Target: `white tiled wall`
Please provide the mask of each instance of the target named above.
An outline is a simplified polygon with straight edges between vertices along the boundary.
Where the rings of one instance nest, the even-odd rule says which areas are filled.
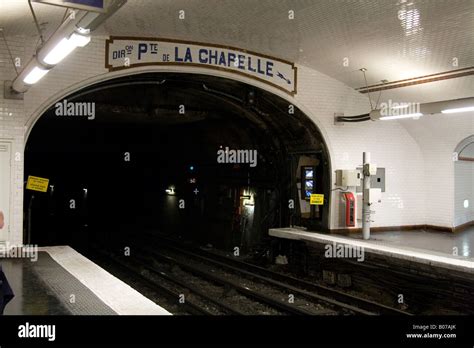
[[[458,145],[461,141],[474,133],[474,111],[469,113],[449,114],[441,114],[424,117],[417,121],[404,121],[402,122],[408,131],[417,141],[422,151],[425,165],[424,168],[424,177],[425,187],[424,198],[426,202],[426,224],[452,227],[455,225],[454,216],[454,197],[455,189],[453,153]]]
[[[454,208],[455,217],[454,222],[455,226],[457,226],[474,220],[474,162],[468,161],[459,161],[454,164],[455,168],[455,185]],[[466,199],[469,205],[466,208],[463,204]]]
[[[454,176],[453,163],[448,161],[455,146],[466,132],[466,124],[449,122],[432,125],[436,132],[426,132],[419,121],[412,130],[412,124],[395,122],[368,122],[357,124],[333,125],[334,112],[342,112],[346,115],[354,115],[369,112],[369,104],[366,96],[360,94],[343,84],[311,69],[298,67],[298,93],[292,102],[303,110],[320,128],[327,141],[331,156],[332,169],[353,168],[361,164],[363,151],[371,151],[373,163],[386,168],[386,191],[383,195],[383,202],[376,207],[373,226],[392,226],[430,223],[450,227],[453,222]],[[14,236],[10,240],[17,242],[21,240],[22,231],[23,179],[23,148],[27,134],[38,115],[57,100],[80,88],[109,77],[127,73],[108,73],[104,67],[105,38],[96,38],[85,48],[76,50],[72,55],[46,75],[40,82],[26,93],[24,101],[4,100],[0,94],[0,138],[13,138],[16,152],[21,154],[20,161],[15,162],[15,193],[12,202]],[[13,79],[15,75],[4,46],[0,45],[0,81]],[[28,57],[33,50],[34,42],[27,42],[20,38],[8,39],[14,48],[14,56]],[[255,84],[259,87],[268,87],[250,80],[226,73],[187,67],[186,71],[215,74]],[[341,228],[337,214],[338,193],[333,192],[331,228]],[[426,204],[434,187],[441,200],[435,204]],[[439,169],[440,179],[431,175],[434,169]],[[142,68],[134,71],[147,71],[159,68]],[[450,132],[449,141],[445,141],[444,134]],[[176,67],[160,69],[177,71]],[[275,92],[281,96],[291,99],[281,92]]]
[[[25,131],[24,122],[25,117],[24,106],[24,102],[20,100],[4,100],[3,89],[4,80],[10,80],[14,78],[16,74],[10,59],[10,56],[2,39],[0,42],[0,88],[2,88],[0,95],[0,139],[12,140],[12,156],[13,156],[11,180],[12,190],[12,197],[10,197],[10,216],[7,218],[10,223],[10,232],[9,241],[15,243],[20,243],[22,238],[23,210],[23,158],[24,136]],[[24,38],[20,37],[8,37],[7,41],[13,57],[18,57],[23,61],[25,55],[26,47]],[[0,170],[7,170],[7,168],[0,168]]]
[[[467,222],[474,221],[474,162],[466,160],[461,160],[454,163],[455,171],[455,186],[454,209],[455,216],[454,221],[455,226],[461,225]],[[474,143],[471,143],[466,146],[463,141],[463,143],[457,151],[461,150],[459,156],[460,156],[470,159],[474,159]]]
[[[339,125],[334,125],[334,113],[338,112],[348,116],[366,113],[370,110],[369,102],[366,96],[360,94],[339,82],[312,70],[304,68],[300,68],[298,77],[299,89],[296,99],[305,105],[311,116],[319,121],[324,128],[330,143],[332,169],[352,169],[362,164],[362,153],[366,151],[371,153],[371,161],[381,167],[386,168],[386,191],[383,195],[382,203],[378,204],[374,207],[373,226],[393,226],[417,224],[423,224],[425,211],[424,200],[423,164],[424,160],[418,144],[408,132],[397,122],[369,122]],[[332,198],[332,209],[331,228],[343,228],[337,215],[340,193],[335,191]]]

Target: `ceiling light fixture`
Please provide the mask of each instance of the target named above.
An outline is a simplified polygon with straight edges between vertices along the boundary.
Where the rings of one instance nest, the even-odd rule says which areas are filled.
[[[424,115],[421,113],[412,113],[410,114],[397,115],[389,116],[385,116],[378,118],[381,120],[391,120],[396,119],[413,118],[418,118]]]
[[[79,33],[74,33],[70,36],[69,41],[70,41],[77,47],[84,47],[91,41],[91,37],[87,35],[77,34]]]
[[[49,70],[41,68],[37,66],[34,66],[32,70],[27,74],[23,81],[25,84],[32,85],[38,82],[41,78],[47,74]]]
[[[86,36],[73,33],[69,38],[65,38],[61,39],[57,45],[47,54],[43,60],[43,62],[49,65],[55,65],[62,61],[66,57],[77,47],[85,47],[91,40],[90,36]]]
[[[128,0],[108,0],[106,3],[106,11],[101,13],[75,9],[70,11],[70,14],[62,22],[60,26],[40,48],[37,52],[36,56],[32,57],[23,69],[13,81],[6,81],[5,86],[5,94],[8,99],[22,99],[25,92],[34,84],[44,77],[48,71],[61,61],[78,47],[85,47],[91,40],[90,33],[97,29],[103,22],[121,8]]]
[[[44,57],[43,62],[49,65],[55,65],[62,61],[65,57],[69,55],[76,47],[73,43],[66,38],[64,38]]]
[[[441,113],[445,114],[458,113],[472,111],[474,111],[474,106],[469,106],[467,107],[455,108],[442,110]]]

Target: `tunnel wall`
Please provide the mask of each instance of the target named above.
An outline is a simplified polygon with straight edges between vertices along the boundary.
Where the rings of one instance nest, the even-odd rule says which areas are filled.
[[[425,144],[418,140],[416,132],[410,132],[399,122],[368,122],[361,124],[334,125],[333,118],[334,112],[342,112],[346,115],[356,115],[370,111],[368,99],[342,83],[316,71],[302,66],[298,66],[298,93],[294,98],[259,82],[229,73],[199,68],[154,67],[138,68],[110,73],[104,67],[105,37],[95,37],[86,48],[78,49],[26,93],[23,100],[6,100],[0,94],[0,138],[12,138],[17,159],[13,163],[13,196],[11,200],[11,230],[9,242],[20,243],[22,238],[24,165],[23,160],[24,145],[35,121],[51,104],[77,90],[104,80],[133,73],[156,71],[165,71],[199,73],[231,78],[263,88],[292,102],[310,117],[320,129],[328,147],[333,174],[335,169],[351,169],[362,163],[362,151],[371,151],[373,163],[386,168],[386,191],[383,196],[383,202],[376,207],[373,226],[421,225],[428,222],[443,226],[453,226],[453,211],[443,205],[431,206],[428,215],[424,204],[430,188],[426,185],[427,177],[438,158],[425,151]],[[8,37],[13,56],[19,56],[25,64],[33,52],[34,42],[32,38]],[[5,47],[0,45],[0,69],[2,82],[16,77]],[[343,228],[339,214],[340,194],[333,191],[330,221],[331,229]],[[437,191],[445,197],[453,197],[452,187],[454,178],[454,170],[444,172],[443,181],[448,183]],[[454,128],[460,133],[462,125],[448,123],[445,127]],[[447,151],[452,152],[453,145]]]

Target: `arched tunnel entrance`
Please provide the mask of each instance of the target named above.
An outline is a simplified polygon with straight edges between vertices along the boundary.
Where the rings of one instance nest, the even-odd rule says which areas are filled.
[[[111,243],[116,240],[136,236],[143,232],[169,235],[226,249],[238,246],[247,250],[266,242],[268,227],[304,226],[311,230],[327,230],[329,222],[330,168],[329,155],[321,133],[310,119],[287,101],[264,90],[233,80],[197,74],[147,73],[114,79],[86,88],[59,101],[42,115],[32,130],[27,143],[25,158],[25,177],[31,175],[50,179],[47,193],[25,190],[24,208],[25,218],[25,240],[42,245],[68,244],[78,247],[100,242]],[[309,205],[309,193],[325,194],[325,205]]]

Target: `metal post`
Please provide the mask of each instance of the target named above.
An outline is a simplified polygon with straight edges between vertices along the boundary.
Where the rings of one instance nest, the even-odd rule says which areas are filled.
[[[363,152],[363,198],[362,217],[362,221],[363,239],[366,240],[370,239],[370,220],[371,222],[370,213],[370,206],[368,194],[367,190],[370,189],[370,173],[366,167],[366,165],[370,163],[370,152]]]
[[[32,206],[34,198],[35,198],[33,194],[30,199],[28,210],[28,224],[27,237],[27,241],[28,245],[31,245],[31,232],[32,214]]]

